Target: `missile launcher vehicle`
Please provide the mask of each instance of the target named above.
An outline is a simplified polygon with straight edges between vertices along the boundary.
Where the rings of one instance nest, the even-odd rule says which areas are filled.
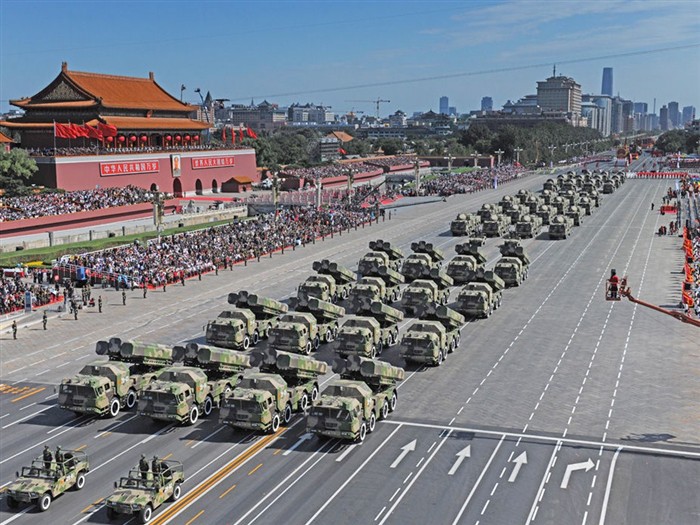
[[[566,239],[570,234],[573,227],[573,219],[565,215],[556,215],[550,223],[548,232],[550,239],[560,240],[561,239]]]
[[[536,197],[535,193],[534,193],[530,190],[525,189],[521,189],[516,193],[515,197],[521,205],[522,204],[526,204],[531,197]]]
[[[345,314],[345,308],[333,304],[329,302],[320,300],[312,297],[307,300],[291,300],[290,303],[296,312],[305,312],[310,314],[315,318],[318,329],[318,336],[321,342],[329,343],[333,341],[337,335],[339,327],[338,320],[342,318]],[[284,350],[282,348],[277,349]]]
[[[310,276],[298,286],[297,297],[300,301],[307,301],[312,298],[315,298],[327,302],[334,303],[338,301],[339,297],[339,293],[334,279],[331,275],[316,274]]]
[[[540,196],[533,194],[527,196],[527,200],[523,203],[529,210],[529,214],[536,214],[540,206],[544,204],[544,200]]]
[[[602,186],[602,193],[605,194],[613,194],[616,188],[615,184],[612,180],[608,179],[604,179]]]
[[[342,357],[346,357],[352,354],[359,355],[363,357],[374,358],[380,355],[383,349],[384,345],[382,330],[380,324],[375,318],[367,316],[352,316],[346,320],[340,328],[337,339],[335,342],[335,352]]]
[[[429,255],[424,253],[413,253],[406,258],[401,269],[401,273],[408,284],[413,280],[426,278],[429,274],[430,270],[434,267],[433,261]]]
[[[47,511],[54,499],[70,489],[79,490],[83,489],[86,483],[86,475],[90,470],[89,458],[84,451],[72,450],[64,450],[62,460],[45,461],[42,456],[35,458],[29,466],[22,467],[21,472],[16,473],[16,480],[10,483],[5,490],[5,499],[8,507],[13,510],[18,508],[22,502],[35,504],[40,513]],[[8,521],[14,521],[13,517]]]
[[[529,269],[530,260],[519,241],[513,240],[507,240],[504,244],[500,246],[500,250],[502,257],[496,264],[494,268],[494,273],[504,281],[506,287],[518,286],[527,278]]]
[[[272,328],[277,325],[280,316],[288,311],[287,305],[275,299],[254,294],[242,290],[236,293],[228,293],[228,303],[233,305],[238,309],[244,309],[252,312],[255,318],[256,328],[260,337],[267,339]]]
[[[542,228],[542,218],[537,215],[527,214],[522,217],[520,221],[516,223],[515,234],[516,238],[534,238],[539,234]]]
[[[480,220],[479,216],[471,213],[459,213],[450,225],[450,230],[453,236],[466,236],[475,234],[479,228]]]
[[[575,205],[570,207],[570,209],[566,212],[566,216],[573,220],[573,226],[579,226],[582,224],[584,216],[585,216],[585,212],[584,208],[580,206]]]
[[[553,192],[557,192],[558,191],[558,187],[554,180],[550,178],[551,179],[548,179],[544,182],[543,187],[544,190],[548,190]]]
[[[450,291],[449,288],[441,289],[435,281],[424,279],[414,280],[405,290],[401,302],[401,307],[407,316],[414,316],[418,310],[432,304],[448,304]],[[451,278],[445,274],[443,275],[453,282]]]
[[[482,220],[482,232],[485,237],[500,237],[507,234],[512,220],[507,215],[501,214],[493,215],[489,218]]]
[[[356,278],[355,273],[339,263],[331,261],[327,259],[313,262],[312,267],[318,274],[330,276],[334,281],[336,292],[336,300],[344,300],[347,298]]]
[[[293,412],[304,412],[318,400],[319,394],[318,378],[327,372],[328,364],[310,357],[267,349],[263,352],[255,352],[252,357],[252,365],[260,367],[260,372],[246,373],[233,392],[223,400],[219,417],[220,423],[229,425],[236,428],[251,429],[271,433],[277,432],[281,423],[287,425],[291,419]]]
[[[501,214],[503,211],[500,205],[491,203],[485,203],[477,212],[477,214],[480,218],[482,223],[487,218],[493,215]]]
[[[458,296],[454,309],[462,314],[466,317],[472,318],[477,317],[488,318],[501,304],[502,298],[502,294],[505,284],[501,278],[492,271],[488,271],[483,269],[479,269],[475,273],[469,283],[463,287]]]
[[[57,390],[59,408],[72,411],[78,415],[87,413],[107,417],[116,417],[123,408],[131,409],[136,406],[139,391],[154,379],[159,370],[175,362],[172,348],[164,345],[143,343],[135,341],[122,341],[118,338],[113,338],[109,341],[99,341],[96,346],[96,354],[109,356],[109,361],[96,361],[84,366],[78,374],[71,378],[63,379]]]
[[[360,277],[372,275],[373,271],[382,266],[386,266],[394,269],[395,265],[391,261],[386,253],[377,251],[371,251],[362,256],[358,263],[358,276]]]
[[[515,196],[509,195],[504,195],[498,203],[502,210],[502,213],[505,214],[515,206],[519,204],[519,200]]]
[[[579,197],[577,192],[572,190],[568,190],[566,191],[562,191],[559,195],[566,199],[568,201],[569,207],[574,206],[578,200]]]
[[[399,334],[398,323],[403,320],[404,316],[403,312],[386,304],[378,302],[373,302],[368,310],[361,310],[360,315],[374,318],[380,325],[380,332],[382,349],[393,345],[397,343]]]
[[[551,221],[557,214],[557,209],[552,205],[547,204],[543,204],[537,210],[536,214],[542,221],[542,225],[549,225]]]
[[[552,190],[546,189],[544,189],[541,194],[540,197],[542,201],[543,204],[549,205],[551,204],[551,200],[557,195],[557,192]]]
[[[315,317],[309,313],[305,312],[289,312],[281,317],[278,325],[271,331],[269,343],[270,348],[277,350],[308,355],[313,350],[318,350],[320,343],[318,325]]]
[[[519,204],[515,204],[505,213],[510,219],[510,224],[516,225],[523,217],[529,214],[529,207],[524,205]]]
[[[368,272],[358,282],[353,288],[350,293],[350,302],[352,311],[356,311],[369,308],[370,303],[376,300],[389,304],[400,299],[401,295],[400,285],[405,281],[403,275],[387,266],[382,265],[378,266],[373,265],[369,265],[364,269]]]
[[[432,305],[418,312],[420,320],[412,324],[402,339],[400,355],[408,362],[428,363],[438,367],[446,357],[448,353],[452,353],[459,346],[461,338],[460,331],[465,322],[464,316],[457,312],[443,305],[437,306]]]
[[[568,211],[569,207],[569,200],[561,196],[557,196],[552,199],[551,205],[556,209],[558,215],[564,215]]]
[[[137,465],[129,470],[127,474],[114,484],[115,492],[105,500],[105,504],[108,520],[115,520],[121,515],[136,515],[140,523],[147,523],[152,520],[153,512],[167,501],[178,501],[182,495],[182,484],[185,480],[184,469],[181,462],[173,460],[158,459],[160,469],[156,472],[148,472],[145,478]]]
[[[184,355],[184,366],[172,366],[161,370],[154,381],[141,390],[138,403],[138,414],[157,420],[173,421],[190,425],[196,423],[200,415],[209,416],[214,408],[219,406],[223,398],[230,393],[239,381],[244,370],[251,367],[250,354],[227,349],[189,343],[185,346],[175,346],[172,352]]]
[[[379,239],[374,241],[370,241],[369,246],[370,250],[385,253],[391,262],[385,266],[387,266],[395,271],[399,271],[405,254],[399,248],[392,246],[390,242]]]
[[[591,198],[586,195],[582,195],[579,200],[578,206],[584,210],[585,215],[591,215],[593,207],[595,206]]]
[[[340,375],[341,379],[332,381],[323,392],[317,405],[311,408],[307,417],[307,432],[321,436],[343,439],[363,443],[367,433],[374,431],[377,419],[384,419],[396,409],[398,397],[397,383],[404,379],[404,370],[381,361],[368,359],[352,355],[346,360],[337,360],[334,364],[333,370]]]

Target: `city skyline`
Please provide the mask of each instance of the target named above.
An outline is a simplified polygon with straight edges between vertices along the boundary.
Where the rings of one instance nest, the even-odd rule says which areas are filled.
[[[32,95],[57,75],[64,60],[72,70],[145,77],[152,71],[163,88],[177,96],[181,84],[185,84],[184,100],[199,102],[195,88],[235,103],[261,102],[265,98],[286,107],[295,102],[331,105],[337,114],[353,109],[373,113],[373,105],[348,100],[385,98],[392,101],[381,106],[382,117],[396,112],[439,111],[438,98],[444,95],[463,113],[478,109],[485,92],[494,99],[494,110],[535,90],[536,82],[551,75],[552,65],[557,63],[557,73],[574,78],[586,93],[599,93],[603,66],[615,69],[614,95],[650,105],[655,97],[659,106],[675,100],[683,106],[700,106],[700,51],[696,35],[700,33],[700,15],[687,0],[612,2],[577,5],[575,14],[556,11],[547,2],[473,2],[465,5],[443,2],[400,4],[392,2],[325,3],[321,12],[314,3],[267,2],[265,10],[251,2],[200,2],[195,10],[186,10],[188,23],[183,30],[183,5],[152,2],[91,3],[112,23],[111,34],[86,39],[96,15],[89,2],[44,3],[0,1],[0,111],[9,110],[9,100]],[[617,12],[626,21],[600,18],[608,12]],[[664,21],[674,20],[674,32],[664,29]],[[595,20],[596,28],[580,29]],[[621,56],[611,58],[611,48]],[[639,33],[648,36],[640,42]]]

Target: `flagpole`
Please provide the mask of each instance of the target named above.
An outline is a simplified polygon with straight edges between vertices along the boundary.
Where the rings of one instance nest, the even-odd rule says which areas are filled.
[[[53,142],[54,156],[56,155],[56,148],[57,150],[56,141],[56,123],[54,119],[53,121],[53,130],[54,134],[53,138]]]

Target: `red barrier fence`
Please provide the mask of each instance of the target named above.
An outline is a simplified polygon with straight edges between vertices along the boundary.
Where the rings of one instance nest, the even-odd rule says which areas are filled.
[[[688,172],[636,172],[636,178],[673,179],[678,179],[687,177]]]

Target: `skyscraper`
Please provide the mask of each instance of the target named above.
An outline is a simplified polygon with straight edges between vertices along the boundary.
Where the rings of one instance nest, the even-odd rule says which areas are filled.
[[[679,106],[678,102],[673,101],[668,103],[668,117],[670,124],[670,129],[676,128],[679,126],[681,117],[680,118]]]
[[[543,110],[550,111],[560,111],[566,113],[570,113],[576,117],[581,116],[581,86],[575,82],[573,78],[562,76],[553,76],[544,81],[537,81],[537,103]]]
[[[670,126],[669,117],[669,111],[666,105],[665,105],[660,108],[659,115],[659,123],[661,131],[665,131],[669,130],[669,124]]]
[[[693,106],[685,106],[687,107],[683,107],[682,114],[682,120],[681,125],[684,126],[695,118],[695,107]]]
[[[492,111],[493,109],[493,102],[492,97],[486,96],[481,98],[481,111]]]
[[[439,100],[439,113],[444,115],[448,115],[449,113],[449,100],[447,96],[442,96]]]
[[[605,67],[603,70],[602,83],[601,94],[613,97],[613,67]]]

